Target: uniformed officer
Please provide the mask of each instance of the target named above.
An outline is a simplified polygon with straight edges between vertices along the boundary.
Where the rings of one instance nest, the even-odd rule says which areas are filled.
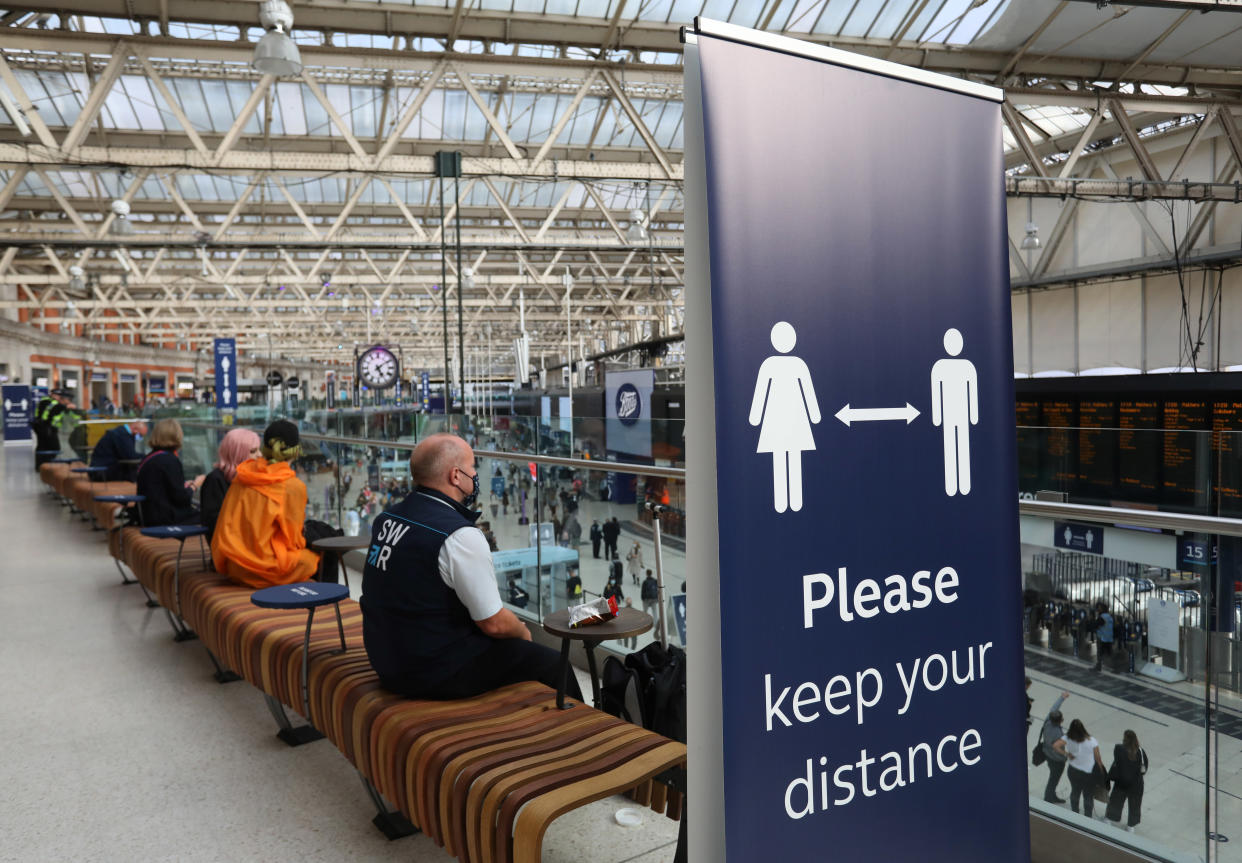
[[[30,425],[36,436],[36,450],[35,463],[36,469],[43,463],[57,457],[61,448],[59,432],[66,413],[72,406],[69,394],[62,389],[55,389],[37,403]]]
[[[472,510],[480,489],[472,448],[456,436],[441,433],[422,440],[411,457],[411,475],[417,487],[403,501],[375,518],[364,571],[362,606],[365,648],[384,688],[413,698],[466,698],[515,682],[537,680],[556,688],[561,665],[558,652],[532,642],[528,628],[502,604],[487,542],[475,523],[480,514]],[[572,697],[582,698],[575,677],[570,673],[567,690]]]

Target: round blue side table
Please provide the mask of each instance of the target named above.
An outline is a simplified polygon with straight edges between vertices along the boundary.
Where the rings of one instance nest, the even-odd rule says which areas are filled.
[[[185,541],[192,537],[200,537],[200,553],[205,567],[207,563],[204,544],[202,537],[207,533],[206,528],[201,525],[165,525],[167,526],[144,527],[140,529],[142,535],[153,538],[165,538],[179,540],[179,546],[174,575],[173,596],[178,609],[174,611],[166,608],[165,612],[174,631],[174,640],[179,642],[197,638],[196,634],[189,629],[181,618],[179,609],[180,599],[180,570]]]
[[[314,726],[314,720],[308,685],[309,643],[316,608],[332,604],[335,610],[341,647],[333,655],[343,653],[347,650],[339,603],[349,595],[349,588],[338,583],[299,582],[291,584],[273,586],[256,591],[251,596],[252,603],[258,607],[283,610],[305,609],[308,613],[304,636],[300,684],[308,725],[300,728],[292,728],[278,701],[268,696],[268,705],[281,728],[278,736],[287,743],[295,746],[324,736]]]

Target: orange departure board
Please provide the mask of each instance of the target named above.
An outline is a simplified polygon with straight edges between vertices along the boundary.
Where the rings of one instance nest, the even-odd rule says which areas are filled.
[[[1162,450],[1163,475],[1162,482],[1166,502],[1186,505],[1194,502],[1199,495],[1206,501],[1210,471],[1210,447],[1211,409],[1208,401],[1195,399],[1170,400],[1164,402],[1164,426],[1168,431],[1163,435]]]
[[[1082,494],[1103,497],[1109,497],[1113,490],[1116,468],[1116,458],[1118,438],[1117,425],[1117,402],[1112,400],[1097,400],[1084,398],[1079,404],[1078,423],[1078,478]]]
[[[1162,418],[1159,402],[1152,400],[1123,400],[1118,403],[1118,460],[1119,484],[1122,491],[1135,492],[1155,492],[1157,488],[1158,471],[1162,444],[1161,424]]]
[[[1056,489],[1066,489],[1077,480],[1077,471],[1072,428],[1076,425],[1076,401],[1067,399],[1044,399],[1042,403],[1041,425],[1048,427],[1045,442],[1045,463],[1048,476]]]
[[[1217,477],[1213,477],[1213,485],[1217,489],[1220,515],[1230,517],[1242,517],[1242,401],[1228,400],[1218,400],[1213,403],[1213,447],[1218,455]]]
[[[1020,428],[1018,438],[1018,473],[1020,489],[1030,490],[1039,488],[1039,468],[1043,436],[1037,428],[1041,423],[1039,400],[1032,399],[1026,400],[1019,399],[1016,403],[1017,424]]]

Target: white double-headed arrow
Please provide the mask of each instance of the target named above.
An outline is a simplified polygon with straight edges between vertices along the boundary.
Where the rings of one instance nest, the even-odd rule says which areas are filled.
[[[852,408],[848,403],[834,416],[848,427],[853,422],[896,420],[904,420],[908,426],[921,412],[907,402],[904,408]]]

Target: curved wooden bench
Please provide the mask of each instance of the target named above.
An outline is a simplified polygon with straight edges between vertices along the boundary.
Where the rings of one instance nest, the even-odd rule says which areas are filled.
[[[303,698],[300,675],[307,612],[259,608],[250,602],[251,588],[238,586],[205,565],[197,550],[187,548],[182,559],[179,590],[173,590],[178,541],[144,537],[133,527],[112,531],[109,546],[165,608],[179,613],[218,663],[232,669],[271,699],[310,718],[368,782],[414,824],[463,863],[538,863],[547,825],[568,810],[617,793],[630,793],[635,800],[675,819],[681,815],[681,799],[651,780],[662,772],[685,764],[685,746],[586,706],[557,710],[554,690],[535,682],[517,684],[467,699],[444,701],[406,699],[383,689],[364,652],[361,607],[349,598],[339,603],[346,647],[343,653],[335,614],[317,613],[311,626],[308,674],[309,705]]]

